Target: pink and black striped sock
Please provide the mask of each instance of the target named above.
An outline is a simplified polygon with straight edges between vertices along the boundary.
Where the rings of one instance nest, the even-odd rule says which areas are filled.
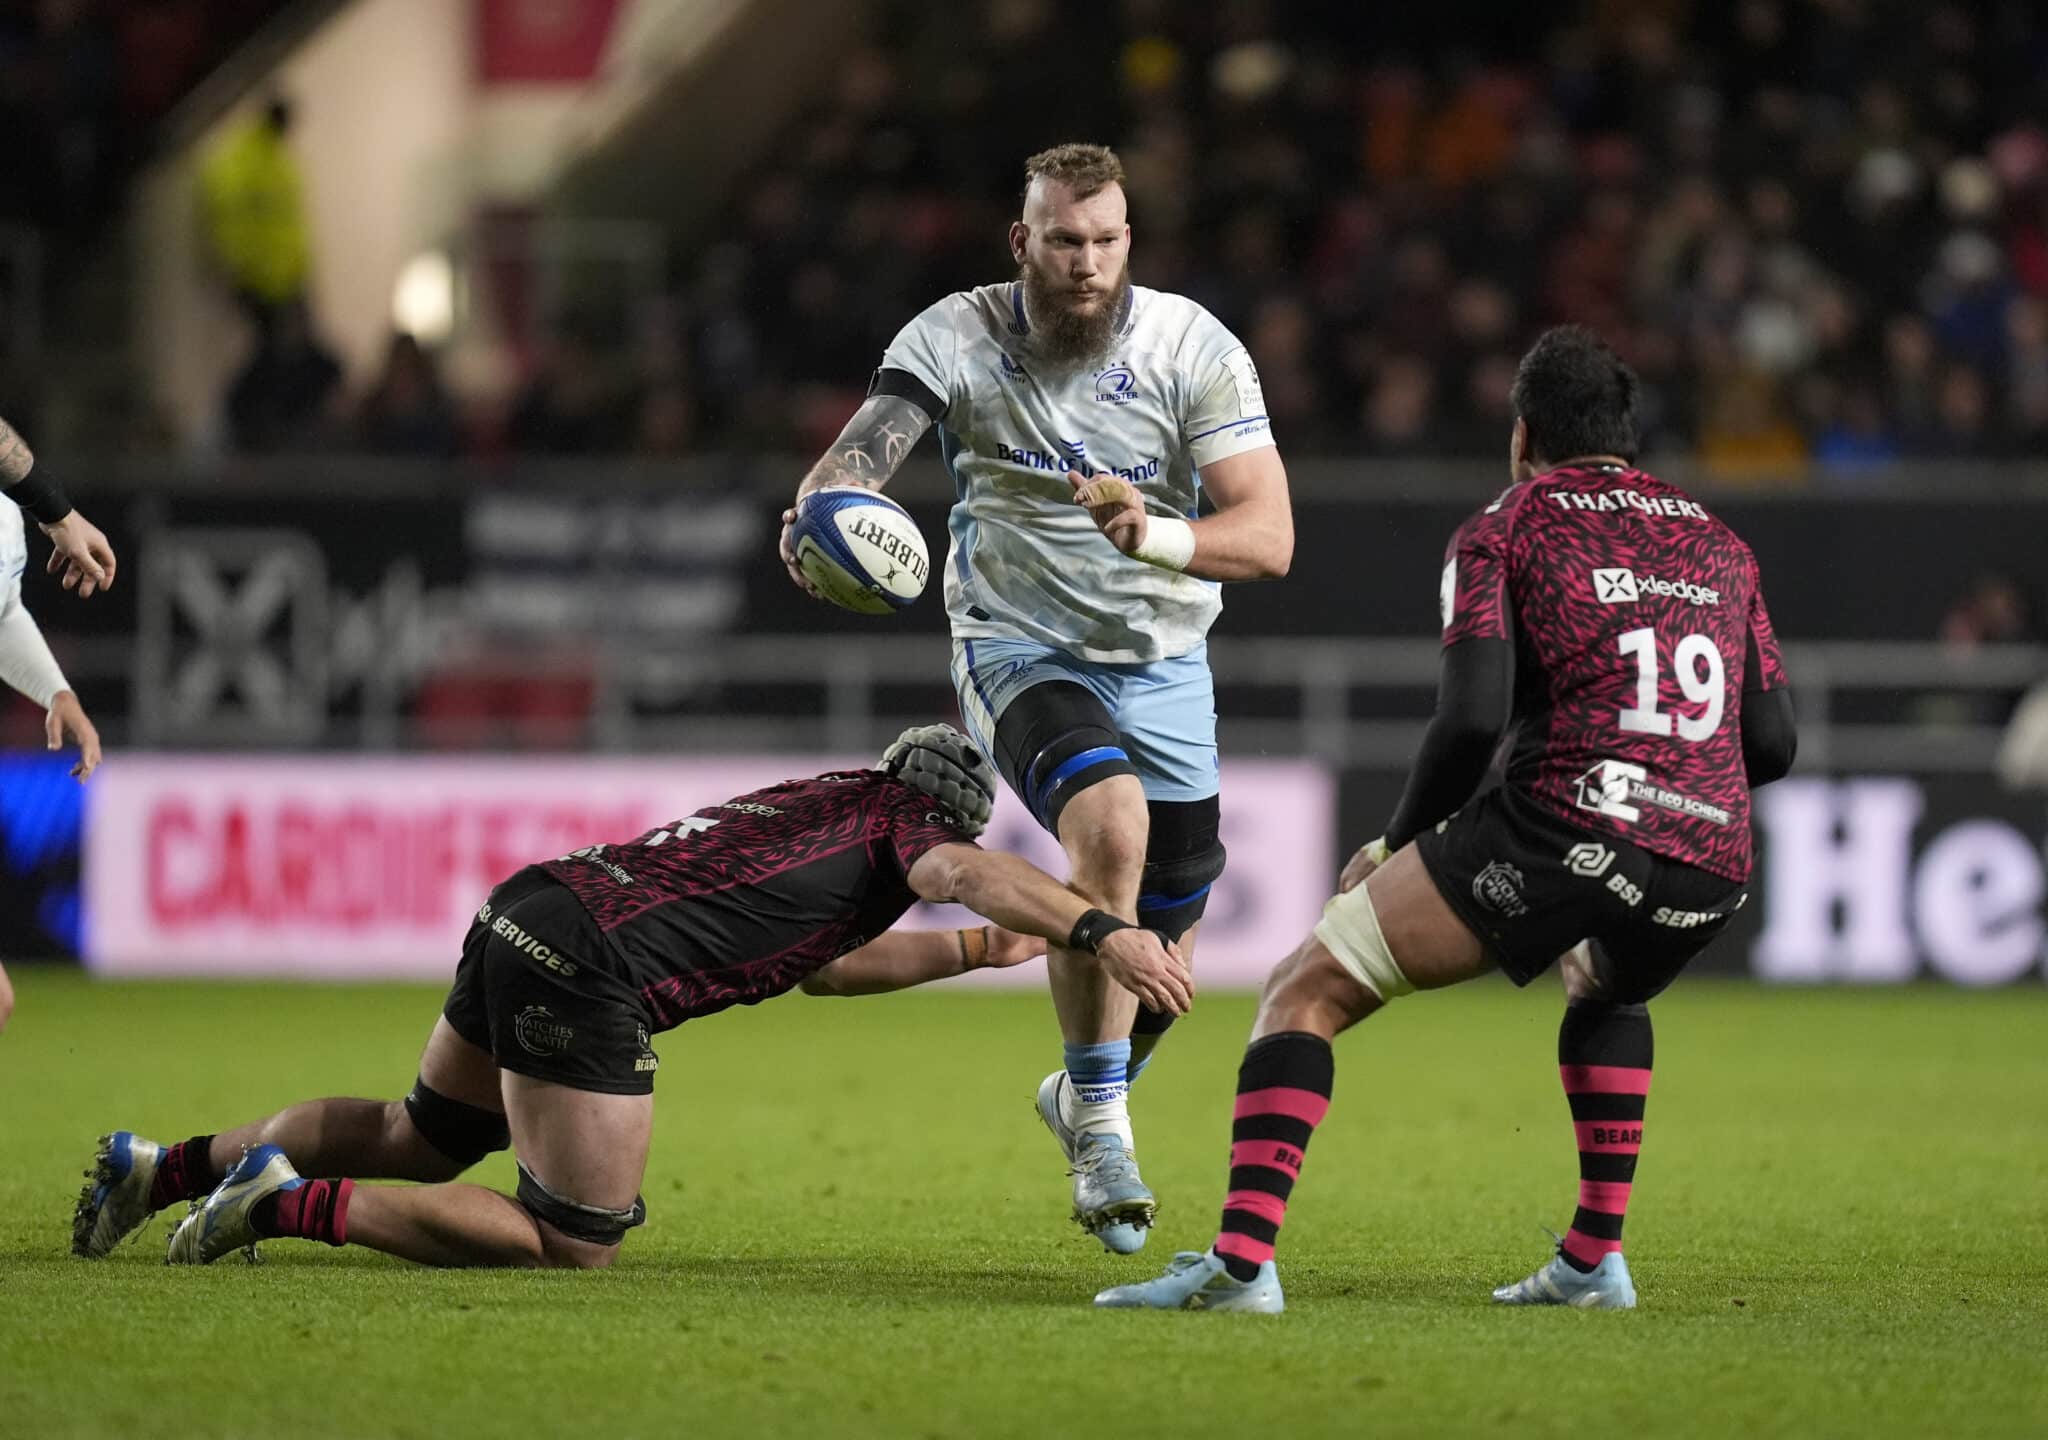
[[[159,1211],[179,1202],[208,1195],[224,1178],[223,1173],[212,1165],[209,1152],[213,1135],[200,1135],[168,1147],[160,1156],[152,1182],[149,1203],[151,1211]]]
[[[1578,1202],[1572,1225],[1560,1246],[1563,1259],[1576,1270],[1590,1273],[1608,1253],[1621,1251],[1623,1225],[1641,1144],[1654,1055],[1652,1022],[1646,1008],[1581,1001],[1568,1006],[1559,1032],[1558,1055],[1561,1077],[1572,1115],[1580,1161]]]
[[[1261,1038],[1248,1048],[1241,1065],[1234,1111],[1229,1186],[1214,1250],[1230,1274],[1242,1282],[1254,1279],[1263,1263],[1273,1257],[1278,1233],[1312,1133],[1328,1111],[1335,1074],[1330,1042],[1303,1032],[1285,1032]]]
[[[348,1209],[356,1183],[350,1178],[308,1180],[293,1189],[278,1192],[259,1201],[251,1214],[252,1227],[261,1236],[300,1238],[318,1241],[337,1247],[346,1245]]]

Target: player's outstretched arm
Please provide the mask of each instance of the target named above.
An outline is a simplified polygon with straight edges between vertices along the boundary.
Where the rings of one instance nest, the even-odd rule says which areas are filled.
[[[853,485],[879,490],[893,477],[918,440],[934,423],[925,410],[912,401],[893,395],[873,395],[862,404],[831,446],[800,482],[795,502],[824,486]],[[799,569],[790,536],[795,517],[795,504],[782,513],[778,552],[793,581],[808,593],[817,594]]]
[[[50,573],[62,573],[64,589],[76,589],[82,599],[112,585],[117,559],[105,536],[73,508],[59,485],[45,473],[33,473],[36,459],[25,441],[4,419],[0,419],[0,493],[30,513],[54,546],[47,568]]]
[[[826,965],[800,983],[803,992],[813,995],[850,996],[886,993],[980,969],[1012,967],[1045,954],[1047,942],[1040,937],[1016,934],[991,924],[971,929],[936,931],[892,931]]]
[[[1085,506],[1104,537],[1121,552],[1152,564],[1207,580],[1240,581],[1283,578],[1291,565],[1295,537],[1285,468],[1276,447],[1265,446],[1216,461],[1202,469],[1202,484],[1216,506],[1213,514],[1191,521],[1147,514],[1138,488],[1114,476],[1085,477],[1069,471],[1076,502]]]
[[[920,897],[941,903],[957,901],[1011,931],[1041,937],[1068,949],[1096,955],[1109,977],[1155,1010],[1178,1015],[1190,1008],[1194,989],[1192,977],[1177,948],[1152,931],[1140,929],[1092,907],[1036,867],[1018,857],[965,844],[945,844],[927,851],[911,866],[907,880]]]

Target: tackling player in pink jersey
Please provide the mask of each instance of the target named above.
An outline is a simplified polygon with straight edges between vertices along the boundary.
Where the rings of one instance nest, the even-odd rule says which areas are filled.
[[[1723,930],[1747,896],[1750,792],[1790,769],[1796,739],[1786,676],[1748,546],[1696,500],[1634,466],[1636,377],[1596,336],[1572,326],[1547,332],[1522,360],[1514,387],[1510,487],[1454,534],[1442,577],[1443,653],[1439,706],[1386,834],[1354,855],[1313,934],[1269,978],[1238,1080],[1228,1187],[1219,1234],[1207,1253],[1183,1252],[1160,1279],[1101,1292],[1098,1306],[1279,1311],[1285,1306],[1272,1255],[1309,1138],[1331,1103],[1334,1037],[1398,997],[1500,971],[1524,986],[1562,954],[1567,1003],[1557,1053],[1581,1158],[1578,1210],[1554,1257],[1528,1278],[1494,1291],[1496,1302],[1631,1309],[1637,1296],[1620,1248],[1654,1058],[1648,1003]],[[1506,736],[1505,783],[1477,794]]]
[[[435,1266],[606,1267],[646,1212],[639,1193],[651,1136],[656,1058],[649,1036],[734,1005],[756,1003],[799,987],[816,994],[878,994],[984,967],[1018,964],[1054,939],[1093,957],[1110,980],[1172,1015],[1186,1012],[1193,986],[1172,943],[1104,913],[1022,860],[975,846],[994,798],[994,767],[954,729],[932,725],[905,731],[876,768],[793,780],[707,807],[625,844],[596,845],[521,871],[492,892],[470,929],[449,995],[405,1100],[316,1099],[234,1129],[164,1147],[126,1130],[104,1138],[74,1214],[74,1254],[100,1258],[159,1209],[201,1197],[170,1237],[170,1263],[206,1263],[274,1236],[356,1244]],[[1005,929],[885,934],[918,899],[963,902]],[[519,1164],[516,1196],[450,1181],[488,1154],[511,1147]],[[359,1186],[359,1176],[424,1181],[417,1187]]]

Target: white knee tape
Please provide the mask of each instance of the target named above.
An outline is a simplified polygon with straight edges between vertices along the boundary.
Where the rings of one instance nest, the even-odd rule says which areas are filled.
[[[1313,934],[1350,973],[1384,1003],[1413,992],[1415,988],[1402,972],[1385,941],[1366,883],[1361,883],[1328,901]]]

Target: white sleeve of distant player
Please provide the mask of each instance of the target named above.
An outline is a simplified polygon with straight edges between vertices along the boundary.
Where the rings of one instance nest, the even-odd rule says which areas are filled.
[[[957,297],[950,297],[929,307],[902,328],[885,352],[879,368],[900,370],[913,376],[941,400],[950,403],[953,394],[959,333],[951,317],[959,303]]]
[[[34,619],[21,601],[18,583],[9,585],[0,596],[0,681],[47,710],[56,693],[71,688]]]
[[[1261,384],[1249,351],[1225,326],[1205,314],[1191,332],[1183,351],[1183,362],[1192,399],[1182,429],[1193,463],[1198,469],[1230,456],[1274,444]]]

